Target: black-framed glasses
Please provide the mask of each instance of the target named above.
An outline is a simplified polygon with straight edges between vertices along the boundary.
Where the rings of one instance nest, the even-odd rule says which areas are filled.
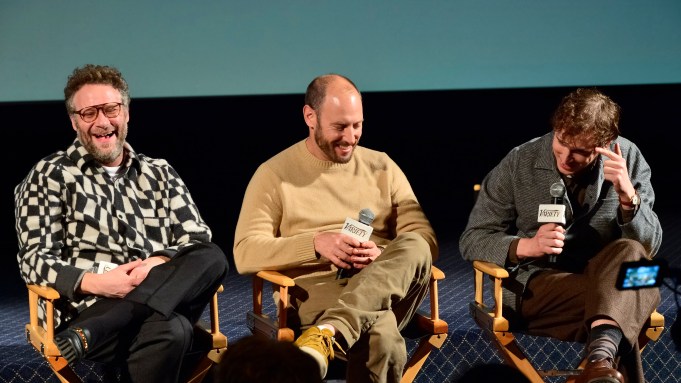
[[[74,114],[78,114],[85,123],[90,123],[96,120],[98,116],[100,109],[107,118],[114,118],[118,116],[121,109],[122,103],[115,102],[113,103],[106,103],[97,105],[89,106],[73,112]]]

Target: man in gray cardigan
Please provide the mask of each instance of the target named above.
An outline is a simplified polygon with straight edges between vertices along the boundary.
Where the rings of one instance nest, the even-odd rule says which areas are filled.
[[[614,286],[621,263],[653,258],[662,241],[661,225],[653,209],[654,193],[650,180],[651,170],[637,146],[619,135],[619,106],[598,90],[581,88],[574,91],[564,98],[552,117],[553,131],[512,149],[506,156],[485,178],[466,228],[460,238],[460,249],[464,259],[489,261],[507,268],[511,276],[504,283],[505,312],[510,314],[513,323],[533,334],[549,336],[564,340],[586,342],[588,362],[579,382],[623,382],[625,374],[630,382],[644,382],[637,338],[644,323],[660,301],[659,290],[655,288],[621,291]],[[564,186],[565,224],[538,222],[538,206],[551,202],[550,188]],[[613,362],[621,356],[619,367]]]

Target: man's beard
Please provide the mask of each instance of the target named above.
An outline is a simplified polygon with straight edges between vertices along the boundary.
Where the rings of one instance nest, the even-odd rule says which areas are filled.
[[[113,162],[123,153],[125,140],[127,135],[127,127],[121,127],[116,132],[116,139],[114,143],[106,146],[108,147],[101,148],[96,145],[93,138],[89,135],[85,136],[85,134],[78,130],[78,138],[89,153],[99,162],[103,164],[109,164]],[[113,144],[113,148],[109,147]]]
[[[357,144],[353,145],[353,150],[347,158],[338,156],[334,149],[334,143],[331,142],[325,139],[323,136],[321,127],[317,124],[315,131],[315,141],[317,145],[326,155],[332,162],[337,163],[347,163],[351,160],[354,153],[354,149]]]

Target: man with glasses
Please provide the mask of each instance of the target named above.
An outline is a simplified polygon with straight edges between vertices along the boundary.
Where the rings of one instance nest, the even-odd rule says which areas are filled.
[[[654,257],[662,241],[661,226],[653,207],[655,197],[650,178],[651,170],[637,145],[619,135],[619,106],[598,90],[579,88],[565,97],[555,112],[552,121],[553,131],[514,148],[484,179],[466,228],[460,239],[460,249],[464,259],[488,261],[507,268],[511,277],[504,280],[504,311],[530,333],[587,343],[587,364],[578,382],[621,382],[628,375],[627,382],[644,382],[637,338],[644,324],[660,301],[658,288],[621,292],[615,286],[621,263]],[[539,222],[539,205],[552,202],[552,196],[563,198],[554,202],[565,206],[565,224]],[[615,366],[616,357],[621,357],[620,366]],[[552,194],[555,189],[566,193]]]
[[[64,91],[67,110],[77,137],[66,150],[57,152],[39,161],[15,190],[15,214],[20,250],[17,256],[21,274],[26,283],[54,287],[62,297],[57,306],[55,341],[62,355],[71,364],[80,358],[123,365],[123,374],[133,382],[178,382],[185,357],[194,351],[193,327],[227,273],[227,257],[211,240],[211,231],[202,219],[184,183],[174,169],[164,160],[151,158],[134,151],[126,141],[130,100],[127,83],[115,67],[87,65],[75,69],[69,77]]]

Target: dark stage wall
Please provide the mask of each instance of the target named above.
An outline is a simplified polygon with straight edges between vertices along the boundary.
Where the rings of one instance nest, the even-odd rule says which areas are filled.
[[[477,182],[514,146],[550,130],[549,118],[562,97],[574,88],[530,88],[522,89],[364,93],[365,124],[362,145],[386,152],[403,168],[441,240],[458,239],[472,204],[472,185]],[[136,151],[155,157],[164,157],[175,167],[188,186],[204,218],[212,228],[215,242],[231,257],[233,234],[243,194],[252,173],[261,162],[308,134],[302,118],[303,94],[289,95],[208,97],[159,99],[132,99],[129,140]],[[0,226],[1,238],[3,281],[9,286],[20,286],[16,261],[17,246],[13,215],[13,188],[25,176],[36,161],[56,150],[65,149],[75,137],[62,102],[0,103],[0,113],[9,124],[5,128],[7,138],[1,158],[6,170],[0,191],[2,200]],[[653,183],[657,193],[657,209],[679,209],[672,203],[680,146],[675,141],[679,128],[678,103],[681,98],[681,84],[599,87],[622,106],[621,134],[636,142],[653,168]],[[347,185],[348,189],[363,185]]]

